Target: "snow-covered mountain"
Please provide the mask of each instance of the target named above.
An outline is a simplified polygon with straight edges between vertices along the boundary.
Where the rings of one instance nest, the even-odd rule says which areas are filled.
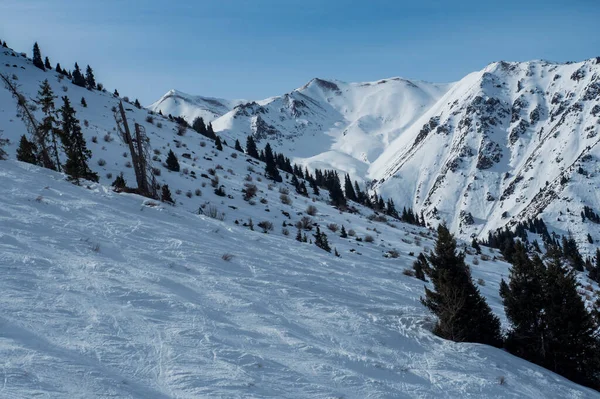
[[[295,194],[288,175],[280,184],[264,179],[264,165],[227,145],[219,152],[213,141],[154,113],[125,103],[127,119],[140,125],[149,138],[155,177],[160,185],[169,184],[176,207],[126,193],[115,193],[109,185],[120,172],[129,183],[135,181],[127,146],[118,137],[112,110],[121,100],[106,92],[78,87],[58,73],[35,68],[30,60],[9,49],[0,48],[0,72],[17,84],[23,99],[33,105],[41,82],[47,78],[56,95],[69,97],[92,155],[90,165],[101,181],[78,187],[66,181],[63,174],[14,160],[20,136],[29,134],[17,111],[17,100],[0,85],[0,133],[10,141],[4,148],[10,158],[0,164],[0,264],[4,271],[0,284],[0,357],[3,361],[0,398],[79,398],[102,397],[125,398],[315,398],[549,397],[592,398],[600,395],[504,351],[483,345],[447,342],[431,334],[432,316],[419,300],[428,284],[407,274],[418,252],[432,250],[435,236],[431,230],[401,223],[357,205],[357,213],[341,213],[326,202],[328,192],[306,197]],[[377,84],[346,86],[357,95],[352,109],[334,103],[328,112],[338,112],[338,120],[322,117],[323,126],[341,127],[350,111],[366,117],[346,134],[371,135],[382,144],[371,147],[372,165],[443,97],[455,87],[392,80],[383,83],[411,89],[390,97],[400,105],[423,103],[401,116],[388,114],[406,128],[372,134],[366,116],[370,108],[384,109],[387,102],[358,101],[367,92],[377,93]],[[480,290],[506,329],[507,322],[498,292],[501,279],[507,277],[509,266],[496,250],[484,247],[480,256],[460,242]],[[321,228],[342,258],[295,239],[296,223],[305,218]],[[323,107],[333,87],[323,81],[315,81],[287,96],[316,112],[320,108],[307,98],[320,94]],[[181,171],[171,172],[163,164],[170,149],[178,156]],[[588,295],[599,287],[581,273],[581,295]],[[295,142],[310,150],[310,138],[300,129]],[[337,152],[353,159],[353,153],[341,145]],[[341,238],[338,227],[345,226],[350,237]],[[34,117],[41,118],[40,107],[31,107]],[[344,144],[343,131],[331,140]],[[278,99],[249,107],[266,107]],[[244,109],[241,105],[222,118]],[[252,188],[256,196],[245,199]],[[315,231],[303,231],[310,238]]]
[[[443,219],[462,237],[485,237],[489,231],[532,217],[542,217],[559,234],[574,233],[581,247],[593,250],[587,238],[589,232],[595,240],[600,240],[600,227],[580,217],[584,205],[600,210],[600,198],[594,189],[600,182],[598,135],[600,120],[600,66],[597,58],[582,62],[561,64],[542,61],[518,63],[497,62],[452,84],[434,84],[396,78],[367,83],[347,83],[314,79],[304,86],[282,96],[239,105],[213,122],[215,130],[226,138],[242,140],[251,133],[257,140],[267,140],[279,150],[294,157],[296,162],[319,168],[333,168],[349,173],[354,178],[373,185],[373,189],[405,206],[411,206],[430,220]]]
[[[185,116],[191,122],[198,117],[202,117],[206,123],[210,122],[232,110],[235,106],[245,102],[244,100],[234,100],[232,101],[218,98],[198,96],[194,96],[175,90],[171,90],[147,108],[157,113],[161,112],[165,115]]]

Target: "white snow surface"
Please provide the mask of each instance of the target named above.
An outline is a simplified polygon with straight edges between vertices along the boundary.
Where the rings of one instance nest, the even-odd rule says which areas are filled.
[[[0,398],[12,398],[452,398],[476,397],[587,398],[600,395],[498,349],[481,345],[452,343],[435,337],[430,331],[434,319],[420,303],[424,282],[403,274],[418,253],[433,248],[433,232],[391,220],[383,224],[366,219],[373,212],[358,206],[358,214],[341,213],[326,204],[327,192],[308,198],[296,195],[284,173],[284,183],[273,184],[262,177],[265,166],[226,146],[223,152],[215,150],[213,142],[191,131],[177,137],[175,123],[126,103],[128,119],[144,126],[155,154],[154,166],[160,170],[159,183],[169,184],[177,206],[166,205],[131,194],[116,194],[108,187],[120,171],[131,185],[135,182],[126,147],[116,136],[111,108],[120,101],[109,94],[78,88],[52,71],[44,72],[32,66],[31,61],[4,48],[0,52],[0,72],[16,77],[19,89],[30,102],[35,96],[42,80],[48,79],[56,94],[70,96],[92,155],[90,166],[100,174],[100,184],[71,185],[62,174],[14,161],[18,140],[27,131],[16,113],[16,103],[6,89],[0,87],[0,131],[11,143],[6,147],[10,160],[0,162],[0,265],[4,273],[0,283]],[[506,321],[498,292],[499,282],[509,271],[497,252],[484,249],[491,261],[467,255],[474,279],[484,282],[479,288],[506,329]],[[311,204],[318,210],[312,217],[340,253],[341,259],[310,244],[296,242],[294,225]],[[373,243],[342,238],[326,226],[343,225],[361,238],[373,237]],[[177,154],[182,170],[178,173],[169,172],[162,165],[169,148]],[[252,202],[242,200],[244,184],[256,184],[258,191]],[[229,196],[216,196],[210,183],[215,174]],[[212,207],[225,216],[223,222],[203,215]],[[263,221],[272,221],[274,228],[266,234],[257,225]],[[291,204],[281,202],[280,196],[288,190]],[[81,96],[86,98],[87,108],[80,105]],[[394,249],[399,257],[385,257]],[[254,231],[243,225],[254,221]]]
[[[4,161],[0,170],[0,263],[4,271],[0,284],[0,356],[3,360],[0,398],[266,398],[498,398],[592,398],[600,395],[502,351],[485,345],[452,343],[438,338],[428,331],[432,321],[418,299],[423,292],[423,282],[401,274],[413,259],[406,252],[420,250],[408,225],[384,233],[402,253],[398,259],[382,258],[383,244],[367,244],[358,248],[362,255],[348,252],[355,242],[330,237],[342,255],[342,259],[288,237],[251,231],[246,228],[192,214],[178,207],[156,205],[135,195],[117,194],[103,186],[78,187],[65,182],[62,175],[13,161]],[[497,292],[500,276],[507,273],[507,265],[501,262],[482,262],[473,268],[473,276],[487,281],[481,288],[494,310],[501,314]],[[228,261],[221,259],[225,252],[234,256]],[[431,246],[430,240],[423,237],[421,245]]]

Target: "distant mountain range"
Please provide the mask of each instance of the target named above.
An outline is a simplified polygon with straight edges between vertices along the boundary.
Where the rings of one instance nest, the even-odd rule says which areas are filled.
[[[587,219],[583,223],[581,215],[584,206],[600,210],[600,196],[595,192],[600,182],[598,135],[600,124],[600,59],[591,59],[583,62],[562,64],[542,61],[516,63],[496,62],[453,83],[439,84],[395,78],[365,83],[346,83],[335,80],[313,79],[302,87],[280,96],[260,101],[231,101],[191,96],[172,90],[151,106],[152,110],[184,117],[190,122],[198,116],[212,122],[216,132],[228,140],[240,139],[242,143],[249,134],[259,141],[268,140],[273,146],[298,162],[313,168],[333,168],[347,173],[400,204],[412,207],[430,219],[444,220],[463,238],[474,236],[485,238],[488,232],[530,218],[541,217],[559,234],[573,233],[581,246],[591,253],[600,237],[600,227]]]

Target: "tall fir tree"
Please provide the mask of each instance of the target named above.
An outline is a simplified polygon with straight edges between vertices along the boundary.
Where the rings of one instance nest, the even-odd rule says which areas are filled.
[[[500,288],[500,296],[502,297],[506,315],[511,324],[505,343],[507,350],[513,354],[540,365],[546,339],[546,329],[543,314],[546,303],[544,289],[545,267],[540,258],[536,256],[533,260],[529,258],[526,248],[519,240],[515,244],[515,250],[512,257],[513,261],[509,276],[509,282],[501,281]]]
[[[502,343],[499,319],[494,315],[477,288],[472,281],[469,269],[465,262],[463,253],[457,253],[456,246],[456,241],[446,226],[442,224],[438,228],[435,252],[428,257],[430,267],[427,273],[433,284],[433,291],[425,287],[425,298],[421,299],[423,304],[439,318],[433,332],[441,337],[458,342],[473,342],[486,344],[499,347]]]
[[[168,169],[175,172],[179,172],[180,170],[180,166],[178,160],[176,156],[172,150],[169,150],[166,161],[166,165],[167,169]]]
[[[316,231],[317,232],[313,235],[315,239],[315,241],[314,242],[316,246],[328,252],[332,252],[328,242],[328,239],[325,233],[321,232],[319,226],[317,226]]]
[[[45,59],[44,64],[45,69],[50,70],[52,69],[52,66],[51,66],[49,58],[46,55]]]
[[[71,105],[68,96],[62,96],[63,104],[60,110],[62,117],[62,128],[61,137],[64,150],[67,156],[67,160],[64,166],[64,171],[76,184],[80,184],[80,179],[85,179],[97,182],[99,179],[97,174],[90,169],[87,162],[91,157],[91,152],[87,147],[81,128],[79,121],[76,117],[76,113]]]
[[[215,143],[215,148],[219,151],[223,151],[223,146],[221,140],[219,136],[216,136]]]
[[[260,158],[256,144],[252,136],[250,134],[248,137],[247,135],[246,148],[246,154],[251,157],[256,159]]]
[[[235,147],[234,147],[236,151],[243,152],[244,152],[243,148],[242,148],[240,143],[238,139],[236,139],[235,143]]]
[[[575,382],[595,388],[600,390],[600,347],[596,331],[597,327],[591,315],[585,308],[585,304],[577,290],[577,282],[575,276],[575,272],[564,267],[559,256],[555,253],[550,255],[547,267],[544,291],[547,297],[544,313],[544,318],[547,328],[547,333],[543,351],[544,359],[543,366]]]
[[[345,180],[344,189],[346,198],[355,202],[357,202],[357,198],[356,193],[353,187],[352,183],[348,174],[345,175]]]
[[[161,193],[161,201],[167,203],[174,205],[175,203],[172,197],[171,192],[168,186],[166,184],[162,186]]]
[[[277,182],[281,182],[282,178],[277,167],[273,153],[272,149],[269,143],[267,143],[264,150],[265,154],[265,169],[266,177]]]
[[[201,134],[205,136],[207,136],[207,130],[206,126],[202,117],[196,117],[193,121],[192,125],[192,129]]]
[[[86,88],[86,81],[77,63],[75,63],[74,68],[75,68],[72,73],[72,83],[78,86]]]
[[[55,66],[55,71],[60,74],[63,74],[63,71],[60,65],[60,63],[57,63],[56,68]]]
[[[45,70],[44,64],[39,46],[37,42],[35,42],[33,48],[33,54],[32,58],[33,62],[33,65],[42,70]]]
[[[44,143],[49,143],[50,150],[48,151],[52,159],[53,169],[61,171],[61,166],[58,143],[59,138],[61,134],[59,124],[57,112],[54,100],[57,98],[54,94],[48,80],[46,79],[41,83],[36,101],[40,106],[44,116],[38,127],[38,130]]]
[[[88,65],[87,64],[85,78],[86,83],[86,87],[90,90],[95,90],[97,86],[92,68]]]
[[[37,148],[34,143],[28,140],[25,135],[22,135],[20,141],[19,146],[17,150],[17,160],[35,165],[39,163],[36,155],[37,153]]]

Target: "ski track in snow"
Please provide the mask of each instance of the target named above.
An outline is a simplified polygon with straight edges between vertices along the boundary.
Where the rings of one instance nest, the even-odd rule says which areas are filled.
[[[0,227],[0,263],[4,271],[0,286],[0,355],[3,360],[1,396],[9,398],[111,397],[128,398],[302,398],[564,397],[579,398],[600,396],[500,350],[479,345],[450,343],[434,336],[427,330],[433,322],[418,301],[424,283],[401,273],[412,258],[386,259],[377,245],[360,246],[361,255],[352,254],[339,242],[343,258],[338,259],[309,244],[301,244],[289,237],[254,232],[168,206],[145,207],[141,197],[115,194],[95,186],[90,190],[60,181],[55,173],[10,161],[3,163],[0,173]],[[487,286],[481,287],[495,309],[497,283],[508,265],[483,261],[473,269],[474,278],[486,278]],[[419,248],[403,242],[404,228],[394,230],[402,252]],[[225,252],[234,255],[228,263],[220,258]],[[508,382],[502,386],[497,381],[502,375]],[[423,245],[432,245],[425,237]]]

